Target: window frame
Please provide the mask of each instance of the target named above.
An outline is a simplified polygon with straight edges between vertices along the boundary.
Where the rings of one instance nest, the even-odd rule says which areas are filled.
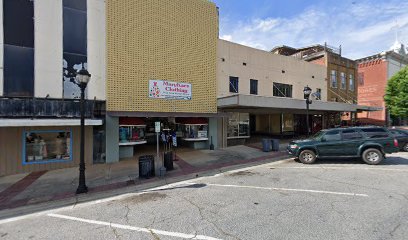
[[[229,76],[229,92],[232,93],[239,93],[239,77],[231,76]],[[236,89],[235,87],[232,83],[232,81],[236,81]],[[231,89],[234,90],[235,88],[235,91],[231,91]]]
[[[354,74],[349,74],[349,91],[353,91],[353,93],[355,89],[355,85]]]
[[[73,160],[73,132],[71,128],[67,129],[47,130],[24,130],[22,134],[22,164],[23,166],[27,165],[44,164],[55,163],[59,163],[72,162]],[[28,133],[58,133],[60,132],[65,132],[65,133],[69,132],[70,134],[70,155],[69,159],[52,159],[43,161],[39,161],[27,162],[26,157],[27,159],[27,154],[26,149],[27,151],[26,141],[26,137]]]
[[[331,70],[330,77],[330,87],[333,88],[338,88],[337,73],[337,71],[335,70]]]
[[[273,82],[273,89],[272,94],[275,98],[276,97],[293,98],[293,86],[292,84],[288,84],[284,83]],[[279,89],[279,87],[284,87],[284,89]],[[284,92],[281,91],[284,90]],[[289,95],[290,95],[291,96],[286,96]],[[275,93],[276,91],[276,95]],[[289,91],[289,94],[288,93]]]
[[[340,81],[341,79],[340,83],[341,81],[340,87],[342,90],[346,90],[347,88],[347,77],[345,73],[344,72],[340,72]]]
[[[253,95],[258,95],[258,80],[254,79],[250,79],[250,94]],[[255,85],[255,89],[253,89],[253,82]]]

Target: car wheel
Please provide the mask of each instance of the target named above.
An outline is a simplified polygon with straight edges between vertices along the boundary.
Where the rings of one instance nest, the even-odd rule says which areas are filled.
[[[404,151],[407,152],[408,152],[408,143],[406,143],[403,148]]]
[[[310,164],[314,163],[316,159],[316,155],[313,151],[309,150],[303,150],[299,155],[299,159],[302,163],[306,164]]]
[[[369,148],[364,151],[362,155],[362,159],[368,164],[373,165],[379,164],[384,158],[383,154],[380,150],[373,148]]]

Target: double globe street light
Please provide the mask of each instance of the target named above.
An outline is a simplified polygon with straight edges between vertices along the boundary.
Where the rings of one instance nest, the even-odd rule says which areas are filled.
[[[84,67],[84,64],[82,64],[82,69],[77,72],[75,79],[76,83],[80,88],[81,92],[80,105],[80,154],[79,177],[79,184],[77,190],[76,189],[76,194],[87,193],[88,189],[85,182],[85,168],[84,153],[84,149],[85,139],[84,134],[85,128],[84,130],[84,125],[85,99],[84,101],[85,95],[85,90],[89,81],[90,81],[91,75]]]
[[[304,91],[304,98],[306,101],[306,120],[307,132],[307,136],[308,138],[310,134],[309,117],[309,105],[312,104],[312,100],[310,100],[310,96],[312,92],[312,90],[308,85],[304,88],[303,93]]]

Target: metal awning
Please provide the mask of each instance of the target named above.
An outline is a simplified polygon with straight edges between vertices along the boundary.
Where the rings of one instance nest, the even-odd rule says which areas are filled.
[[[80,126],[80,119],[0,119],[0,127],[15,127],[44,126]],[[103,121],[100,119],[85,119],[85,125],[88,126],[98,126],[103,125]]]
[[[264,109],[268,109],[291,112],[298,111],[304,111],[306,107],[305,100],[289,98],[277,97],[270,97],[250,95],[244,95],[239,94],[231,96],[218,98],[218,109],[226,109],[230,110],[235,109],[252,109],[257,108]],[[334,102],[329,102],[314,100],[309,106],[311,111],[321,111],[344,112],[371,111],[375,111],[382,110],[382,108],[366,106],[360,106],[362,105],[344,103]]]

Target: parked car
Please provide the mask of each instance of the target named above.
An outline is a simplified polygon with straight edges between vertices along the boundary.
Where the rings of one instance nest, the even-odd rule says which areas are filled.
[[[378,127],[351,127],[349,128],[336,128],[324,130],[317,133],[311,138],[303,140],[291,141],[287,148],[288,153],[296,157],[304,164],[310,164],[315,162],[317,158],[354,158],[358,157],[363,159],[368,164],[374,165],[379,163],[385,158],[385,154],[390,153],[398,152],[398,141],[386,128]]]
[[[408,130],[403,129],[391,128],[393,129],[389,129],[389,130],[394,136],[398,141],[399,145],[399,149],[402,151],[408,152]]]

